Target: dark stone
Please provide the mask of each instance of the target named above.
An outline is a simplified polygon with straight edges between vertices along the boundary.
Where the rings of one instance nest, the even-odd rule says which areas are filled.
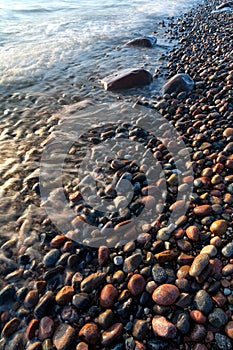
[[[162,283],[165,282],[168,276],[165,269],[162,267],[158,265],[155,265],[152,269],[152,274],[154,281],[158,283]]]
[[[164,85],[163,90],[164,94],[168,93],[169,94],[173,93],[186,92],[192,91],[194,87],[194,82],[192,78],[187,74],[180,73],[182,74],[177,74],[167,81],[168,82]]]
[[[209,294],[204,290],[199,290],[196,294],[194,301],[197,309],[205,314],[207,314],[211,311],[213,307],[213,303],[211,298]]]
[[[84,309],[88,307],[89,305],[89,295],[86,293],[78,293],[73,296],[72,303],[77,309]]]
[[[218,333],[215,334],[215,339],[218,346],[221,350],[229,350],[233,348],[233,345],[230,339],[226,336],[222,334]]]
[[[73,322],[78,322],[79,318],[79,317],[78,313],[76,309],[70,305],[66,305],[63,309],[61,313],[61,317],[64,322],[75,323]]]
[[[163,350],[168,349],[169,344],[168,342],[157,339],[155,340],[151,340],[147,342],[147,349],[150,350]]]
[[[145,36],[143,37],[139,37],[131,40],[125,45],[134,46],[148,48],[152,48],[156,43],[157,42],[157,38],[155,36],[151,37],[149,36]]]
[[[141,340],[145,339],[146,336],[148,331],[148,325],[147,321],[143,320],[136,320],[134,324],[133,331],[133,335],[136,339]]]
[[[175,324],[175,325],[180,332],[180,333],[184,335],[188,333],[190,329],[190,318],[188,313],[187,312],[179,311],[177,311],[172,320],[173,324]]]
[[[8,302],[14,300],[15,300],[16,290],[14,285],[12,284],[10,284],[3,288],[0,292],[0,305],[5,304],[3,303]]]
[[[55,301],[54,295],[53,292],[49,291],[48,291],[41,297],[34,311],[34,316],[38,319],[40,319],[46,315],[50,313],[52,307]]]
[[[145,85],[149,85],[153,80],[153,78],[151,74],[146,70],[141,68],[129,69],[131,68],[127,69],[121,70],[112,75],[108,76],[102,80],[102,84],[103,84],[105,90],[121,90],[145,86]]]
[[[226,324],[228,320],[228,318],[226,314],[222,309],[218,308],[215,308],[212,313],[209,314],[208,319],[210,323],[211,323],[213,327],[218,328],[219,328]]]

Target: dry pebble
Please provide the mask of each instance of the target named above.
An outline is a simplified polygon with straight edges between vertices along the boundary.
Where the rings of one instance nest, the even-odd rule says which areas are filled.
[[[69,325],[62,323],[64,324],[60,324],[56,330],[53,336],[53,343],[55,346],[57,350],[69,350],[74,340],[75,336],[75,329]]]
[[[155,316],[152,321],[152,326],[155,336],[157,336],[168,339],[175,338],[177,333],[176,327],[164,317],[162,316]]]
[[[179,289],[175,286],[171,284],[163,284],[155,289],[152,296],[154,302],[158,304],[158,305],[162,305],[166,306],[174,304],[180,294]]]

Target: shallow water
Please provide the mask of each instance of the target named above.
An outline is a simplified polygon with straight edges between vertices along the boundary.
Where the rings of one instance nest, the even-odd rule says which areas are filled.
[[[10,2],[3,0],[0,4],[0,72],[0,121],[0,194],[1,202],[0,209],[1,233],[3,237],[10,235],[14,237],[14,232],[20,229],[23,219],[18,221],[30,204],[34,216],[41,212],[39,198],[32,190],[33,184],[38,180],[38,176],[30,177],[40,167],[40,159],[43,149],[41,143],[49,134],[53,127],[65,112],[63,107],[89,97],[93,103],[106,103],[110,104],[118,98],[132,104],[139,95],[150,96],[160,89],[163,81],[163,72],[150,86],[118,95],[104,91],[100,82],[103,77],[121,68],[136,67],[143,67],[153,73],[162,66],[161,57],[165,58],[172,45],[168,33],[168,16],[178,16],[198,1],[178,1],[168,0],[155,2],[151,1],[118,1],[106,0],[104,6],[96,1],[40,1],[36,3],[28,0]],[[125,46],[127,41],[141,35],[152,35],[155,31],[158,41],[153,49],[139,49]],[[54,119],[50,117],[61,108],[61,112]],[[113,118],[110,111],[109,120]]]

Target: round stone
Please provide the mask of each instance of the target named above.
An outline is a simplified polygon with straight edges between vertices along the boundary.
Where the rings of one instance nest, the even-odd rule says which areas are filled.
[[[142,275],[138,274],[134,274],[130,279],[128,283],[128,289],[133,296],[137,296],[142,293],[145,287],[146,282]]]
[[[226,232],[228,226],[228,222],[225,220],[217,220],[213,222],[210,227],[210,231],[215,235],[217,236],[222,235]]]
[[[44,264],[49,267],[54,265],[56,263],[60,256],[60,251],[57,249],[53,249],[51,250],[44,256],[43,261]]]
[[[204,290],[202,289],[197,292],[195,297],[194,300],[194,301],[196,305],[197,309],[205,314],[207,314],[211,311],[213,307],[213,303],[211,298],[209,294]]]
[[[202,206],[198,206],[194,208],[194,212],[196,216],[201,217],[205,217],[211,214],[212,212],[212,207],[209,205],[200,205]]]
[[[100,305],[105,308],[109,308],[113,307],[114,304],[118,296],[118,292],[116,288],[111,284],[106,284],[108,285],[105,285],[101,292],[100,297]]]
[[[186,234],[189,239],[195,242],[197,242],[199,240],[200,236],[200,231],[198,227],[196,226],[189,226],[186,230]]]
[[[180,294],[179,290],[175,285],[169,284],[163,284],[155,289],[152,295],[152,299],[155,300],[153,301],[159,305],[161,305],[168,306],[174,304]]]

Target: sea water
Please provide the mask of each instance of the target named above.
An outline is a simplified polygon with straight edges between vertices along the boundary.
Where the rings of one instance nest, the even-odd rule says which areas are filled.
[[[41,0],[37,1],[27,0],[0,0],[0,93],[14,92],[22,88],[29,87],[33,91],[49,90],[50,87],[62,86],[63,93],[72,86],[80,89],[91,80],[97,83],[102,77],[119,69],[135,66],[148,66],[149,69],[154,70],[157,57],[159,53],[159,49],[169,47],[159,31],[159,21],[172,16],[177,16],[191,7],[198,0],[146,0],[106,0],[102,1],[90,0]],[[150,35],[154,33],[158,35],[158,46],[153,50],[137,50],[130,48],[125,48],[125,43],[132,38],[143,35]]]

